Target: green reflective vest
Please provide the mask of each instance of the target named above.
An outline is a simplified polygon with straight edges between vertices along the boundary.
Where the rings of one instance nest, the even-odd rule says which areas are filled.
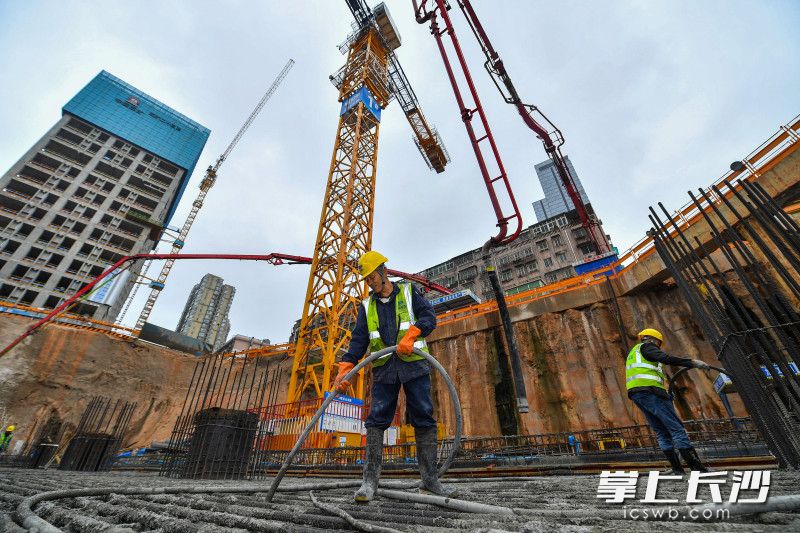
[[[3,431],[5,432],[0,433],[0,452],[4,451],[8,448],[13,437],[13,432]]]
[[[397,338],[395,344],[400,342],[411,325],[415,324],[415,318],[412,306],[412,287],[410,283],[402,282],[397,284],[399,289],[395,299],[395,311],[398,328]],[[369,348],[370,352],[374,353],[387,347],[381,339],[379,331],[379,320],[375,298],[371,296],[362,301],[365,308],[370,341]],[[422,356],[412,353],[406,356],[397,354],[402,361],[411,362],[425,359]],[[414,343],[414,347],[429,353],[426,341],[419,337]],[[391,352],[372,362],[374,367],[379,367],[386,363],[391,355]]]
[[[636,387],[659,387],[666,390],[666,376],[663,371],[663,367],[661,363],[653,363],[642,356],[641,351],[642,342],[634,346],[629,353],[626,362],[626,387],[628,390]]]

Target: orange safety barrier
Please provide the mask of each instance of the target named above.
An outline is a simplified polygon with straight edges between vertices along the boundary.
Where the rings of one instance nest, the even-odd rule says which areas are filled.
[[[138,335],[138,330],[128,327],[86,317],[72,313],[63,313],[56,318],[56,322],[64,326],[100,332],[128,340]],[[26,316],[11,312],[10,309],[15,309],[43,316],[47,314],[50,310],[0,300],[0,308],[4,308],[0,312],[11,314],[18,316]],[[41,318],[39,317],[28,317],[31,318]]]

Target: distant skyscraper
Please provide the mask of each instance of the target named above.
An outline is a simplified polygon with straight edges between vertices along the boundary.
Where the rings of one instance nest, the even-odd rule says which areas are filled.
[[[565,188],[552,161],[548,160],[535,165],[535,170],[545,195],[544,199],[532,202],[538,223],[574,209],[574,205]],[[576,185],[580,196],[585,205],[590,203],[581,182],[568,156],[564,159]]]
[[[230,329],[228,314],[235,294],[235,287],[224,284],[223,278],[210,274],[205,274],[199,284],[195,285],[190,294],[177,326],[176,331],[211,344],[216,352],[225,342]]]
[[[160,238],[161,229],[170,221],[210,133],[208,129],[103,70],[63,107],[61,119],[0,178],[0,300],[52,309],[123,256],[152,251]],[[114,320],[134,283],[135,276],[131,275],[101,287],[86,300],[74,307],[73,311],[106,320]],[[137,273],[142,266],[138,264],[130,268],[131,274]]]

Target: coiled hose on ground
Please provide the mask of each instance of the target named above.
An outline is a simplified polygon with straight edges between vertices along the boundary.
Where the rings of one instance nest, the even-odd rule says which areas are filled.
[[[27,528],[42,533],[61,533],[59,529],[40,517],[32,509],[39,502],[78,497],[105,496],[112,494],[131,495],[214,493],[263,493],[263,487],[248,485],[209,486],[187,485],[178,485],[169,487],[149,488],[132,488],[128,487],[72,489],[43,492],[24,499],[16,508],[16,518],[18,523]],[[378,495],[389,498],[435,505],[463,512],[546,518],[594,518],[619,519],[619,510],[597,509],[592,510],[572,509],[556,510],[550,509],[534,510],[492,505],[439,496],[395,490],[413,488],[417,483],[381,481]],[[323,403],[302,434],[284,462],[270,487],[267,499],[271,501],[275,492],[292,492],[337,489],[360,486],[361,481],[320,482],[278,488],[293,458],[327,407],[337,395],[332,393]],[[705,510],[727,509],[731,516],[779,511],[788,512],[800,509],[800,495],[771,497],[765,504],[744,504],[708,505],[689,507],[701,521]],[[428,354],[415,348],[413,352],[427,359],[442,375],[448,387],[456,417],[456,430],[452,450],[438,471],[440,477],[446,472],[452,463],[460,443],[463,423],[460,402],[454,384],[441,364]],[[352,526],[363,531],[386,533],[398,531],[369,523],[354,518],[344,511],[330,504],[319,502],[311,491],[311,499],[315,506],[344,519]],[[345,376],[345,380],[350,381],[360,369],[376,359],[393,352],[396,347],[392,346],[366,357]],[[657,521],[670,519],[666,508],[661,513],[653,512],[644,520]],[[676,373],[670,380],[669,387],[671,392],[673,381],[688,368]],[[479,477],[468,480],[453,480],[476,482],[485,480]],[[724,369],[716,367],[711,368],[727,374]],[[495,482],[504,478],[488,478]],[[519,480],[524,478],[515,477],[510,479]],[[683,516],[690,516],[687,511]]]

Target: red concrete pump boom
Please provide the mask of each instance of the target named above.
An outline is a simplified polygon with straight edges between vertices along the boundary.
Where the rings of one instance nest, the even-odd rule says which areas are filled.
[[[543,143],[546,152],[552,161],[589,237],[595,246],[595,253],[600,254],[610,251],[610,245],[596,218],[590,215],[580,196],[577,187],[561,152],[561,147],[564,143],[564,138],[560,131],[536,106],[523,103],[515,88],[502,60],[492,44],[473,8],[470,0],[455,0],[465,17],[487,60],[484,65],[492,80],[507,103],[514,105],[526,126],[533,131]],[[425,6],[426,0],[418,8],[416,0],[414,1],[418,21],[421,22],[435,15],[435,11],[426,11]],[[444,7],[444,0],[435,1],[444,18],[446,14]]]
[[[479,98],[463,53],[447,12],[445,0],[413,0],[416,18],[420,24],[430,20],[431,32],[436,41],[464,123],[497,219],[498,233],[489,240],[487,246],[499,246],[513,241],[520,233],[522,226],[522,218],[512,190],[491,130]],[[449,35],[461,72],[466,82],[471,104],[462,91],[444,45],[443,38],[445,34]],[[498,191],[505,194],[505,203],[512,209],[508,215],[498,196]],[[472,121],[475,116],[479,119],[479,129],[477,133]],[[439,14],[442,19],[445,29],[440,29],[437,20]],[[483,155],[488,143],[491,159]],[[437,5],[429,11],[426,4],[430,1]],[[492,159],[496,162],[491,171],[489,165]]]
[[[289,255],[281,253],[272,253],[267,255],[244,254],[137,254],[129,256],[124,256],[58,306],[32,325],[23,333],[0,351],[0,357],[6,353],[24,339],[65,310],[73,303],[97,286],[101,281],[119,269],[127,268],[127,264],[139,259],[156,260],[210,259],[215,260],[226,259],[260,261],[264,261],[276,266],[286,264],[312,264],[312,259],[308,257]],[[422,286],[427,293],[432,289],[445,295],[453,293],[449,289],[433,282],[422,276],[407,273],[387,268],[389,275],[413,281]]]

